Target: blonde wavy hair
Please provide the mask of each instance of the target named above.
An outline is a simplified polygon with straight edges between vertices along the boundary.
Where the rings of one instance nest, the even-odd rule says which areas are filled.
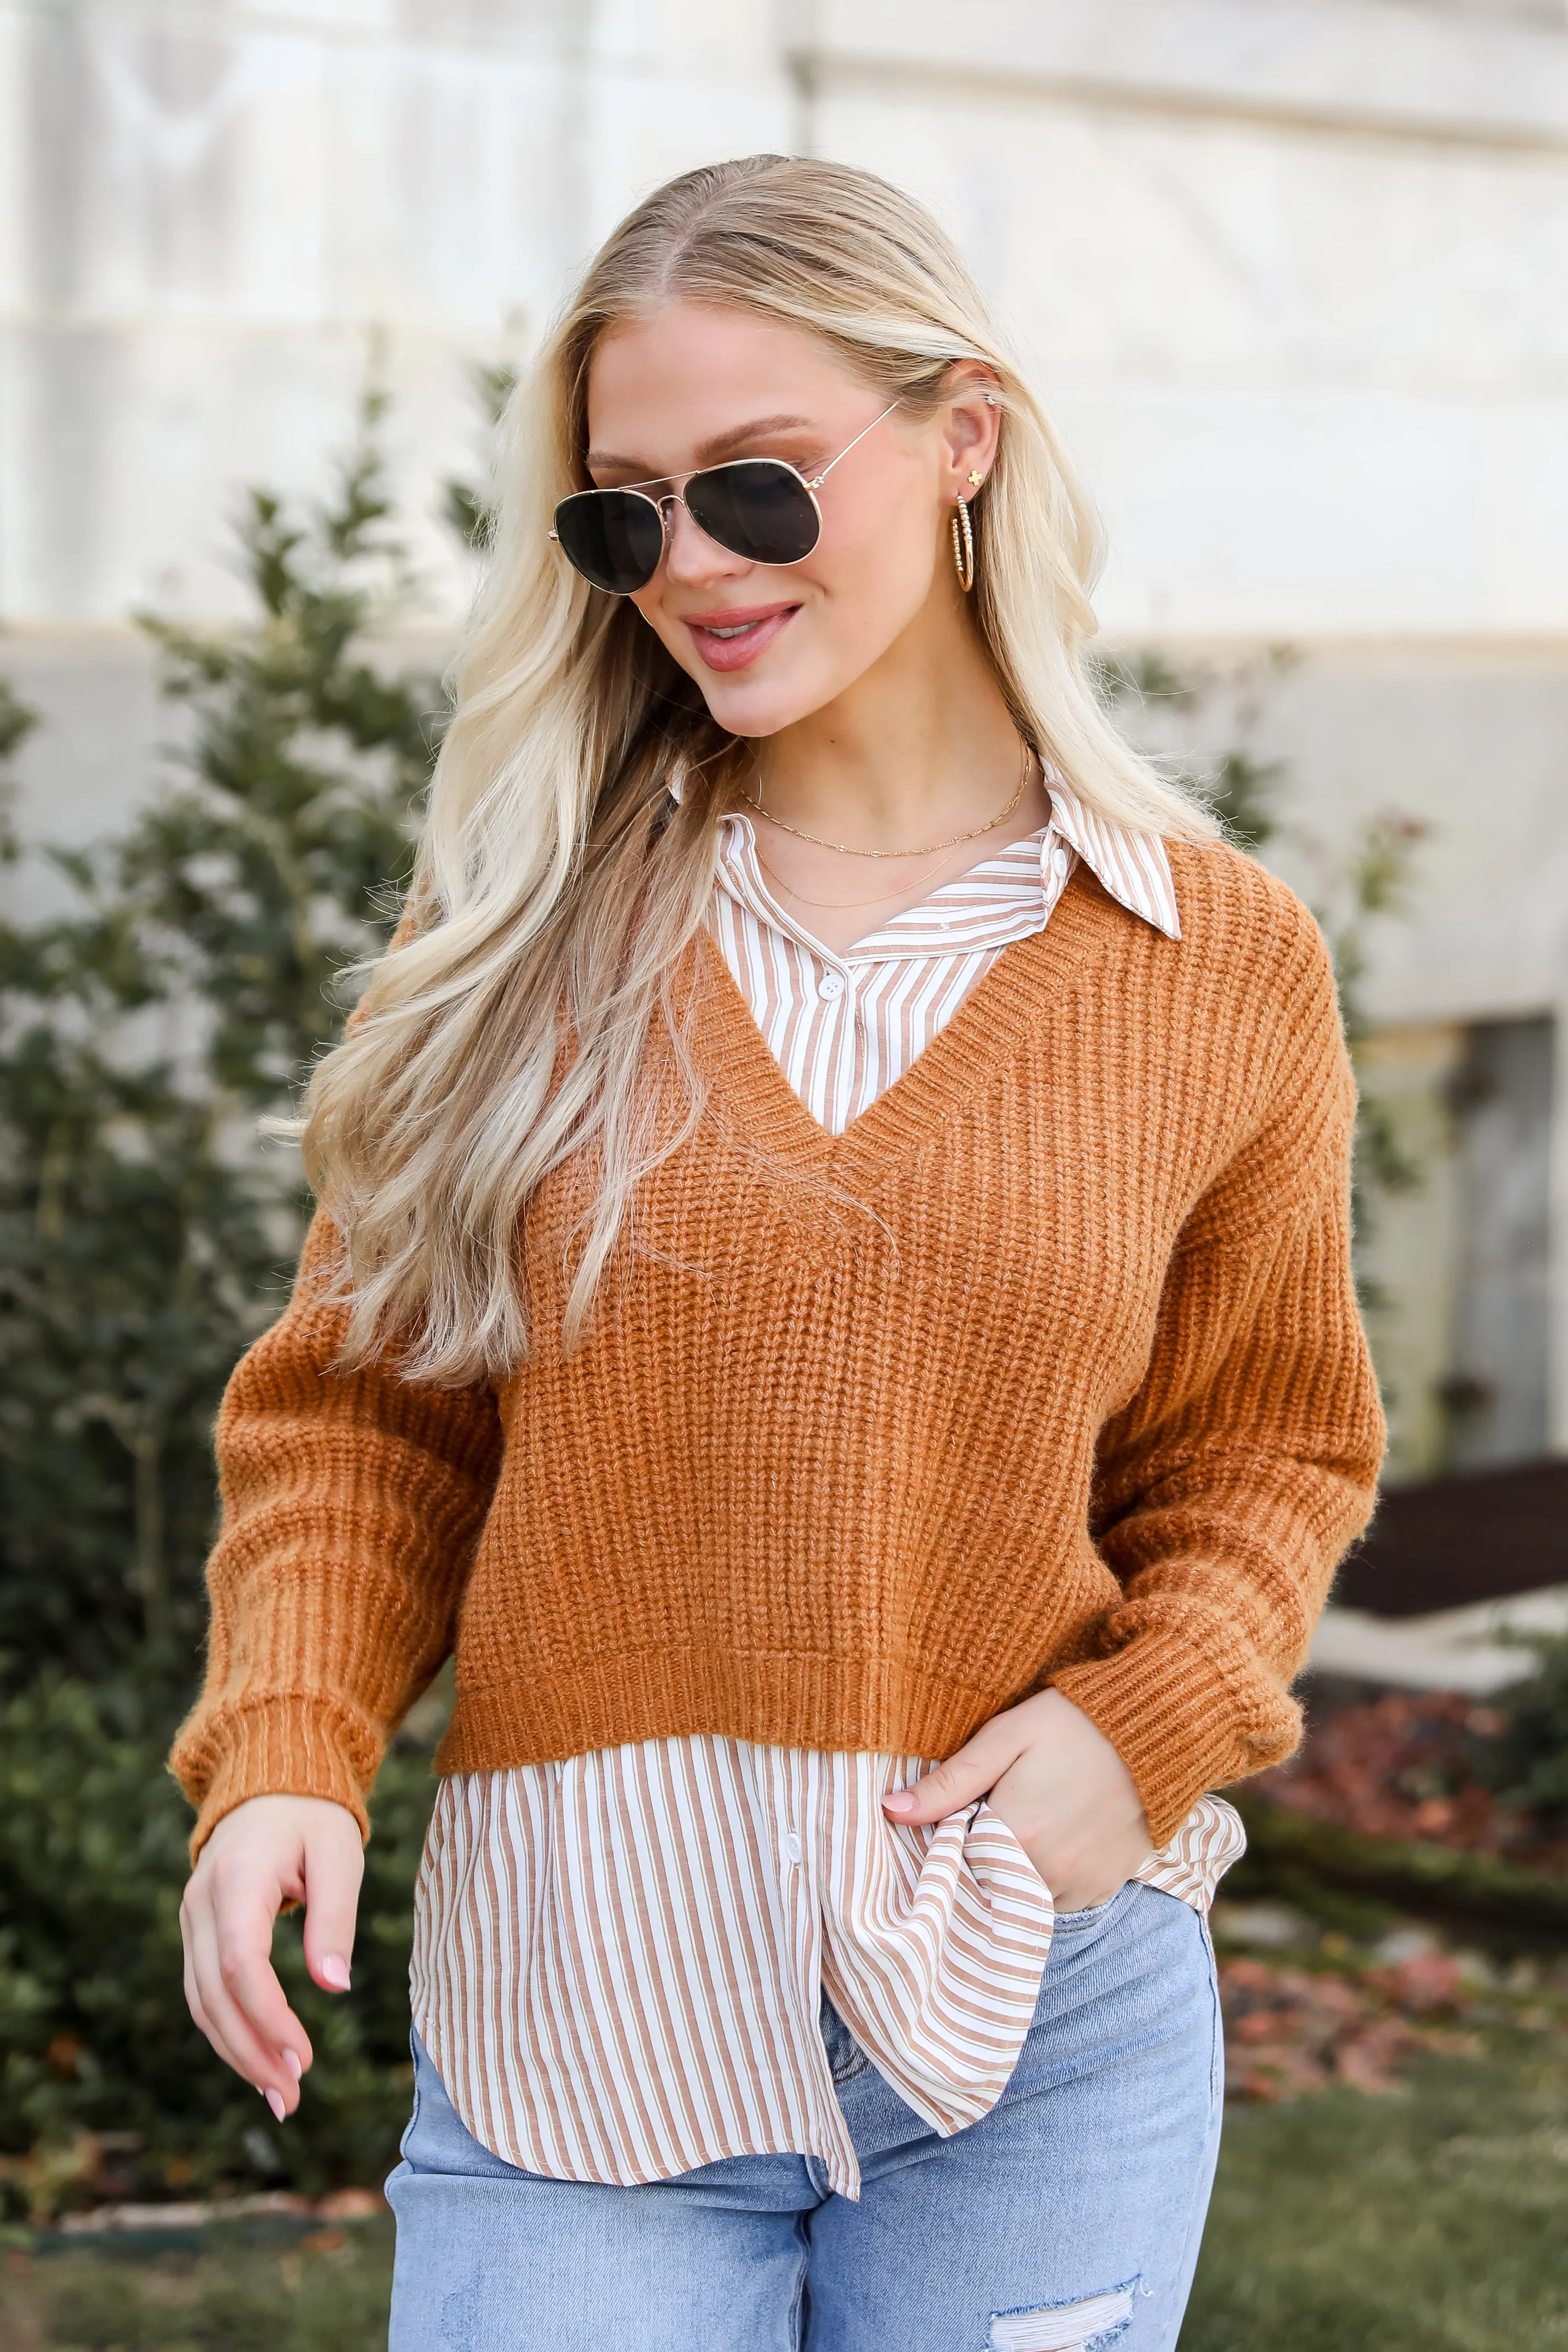
[[[402,1376],[448,1384],[507,1376],[527,1356],[530,1336],[518,1239],[530,1200],[549,1174],[582,1153],[590,1202],[572,1241],[562,1345],[580,1340],[643,1178],[692,1133],[702,1112],[702,1083],[686,1045],[678,976],[713,887],[719,819],[733,801],[738,761],[699,692],[629,604],[591,590],[548,541],[554,503],[585,486],[587,384],[593,352],[607,329],[678,299],[734,307],[816,335],[880,396],[920,418],[935,410],[955,362],[980,362],[995,376],[1002,414],[999,452],[975,512],[981,557],[972,610],[1018,727],[1092,810],[1124,827],[1195,839],[1216,831],[1203,808],[1130,749],[1107,719],[1082,666],[1099,549],[1095,522],[1047,415],[1002,342],[956,250],[919,204],[874,175],[836,163],[763,155],[693,171],[651,194],[610,236],[508,406],[498,442],[492,559],[455,677],[456,708],[439,755],[404,926],[376,964],[349,1034],[313,1070],[298,1126],[310,1182],[345,1242],[346,1361],[394,1351]]]

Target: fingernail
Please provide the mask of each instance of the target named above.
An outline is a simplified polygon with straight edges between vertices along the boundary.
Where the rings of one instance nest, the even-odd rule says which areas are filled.
[[[282,2095],[275,2089],[269,2087],[265,2093],[267,2102],[277,2121],[282,2123],[286,2118],[286,2109]]]
[[[889,1794],[883,1798],[883,1802],[885,1809],[891,1811],[905,1813],[913,1810],[916,1801],[913,1793],[907,1790],[900,1790]]]
[[[350,1972],[349,1963],[340,1956],[334,1954],[324,1957],[319,1966],[320,1979],[332,1989],[346,1991],[350,1989]]]
[[[286,2048],[281,2054],[296,2083],[301,2081],[303,2070],[301,2062],[297,2053],[292,2048]]]

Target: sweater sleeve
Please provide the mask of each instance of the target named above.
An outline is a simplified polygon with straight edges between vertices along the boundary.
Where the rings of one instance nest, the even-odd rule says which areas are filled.
[[[336,1370],[347,1318],[322,1292],[341,1245],[334,1227],[319,1213],[308,1235],[290,1308],[245,1355],[229,1381],[215,1431],[223,1521],[208,1569],[211,1627],[205,1688],[174,1742],[170,1767],[198,1811],[193,1853],[225,1813],[258,1793],[311,1794],[344,1804],[368,1831],[365,1800],[392,1732],[452,1648],[457,1604],[497,1479],[502,1444],[495,1398],[487,1384],[448,1391],[404,1381],[385,1363]]]
[[[1092,1528],[1124,1597],[1095,1627],[1087,1654],[1050,1678],[1114,1743],[1137,1784],[1156,1846],[1167,1843],[1200,1793],[1282,1760],[1300,1739],[1300,1709],[1290,1693],[1340,1557],[1370,1518],[1385,1431],[1359,1317],[1350,1261],[1349,1163],[1355,1099],[1325,953],[1313,930],[1307,969],[1292,996],[1260,1129],[1197,1203],[1182,1232],[1162,1297],[1152,1356],[1137,1395],[1101,1433]]]

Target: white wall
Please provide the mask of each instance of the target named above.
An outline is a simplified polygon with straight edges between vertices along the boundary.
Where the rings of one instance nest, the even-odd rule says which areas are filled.
[[[819,0],[810,68],[812,142],[912,186],[953,224],[1006,311],[1019,324],[1107,515],[1114,551],[1101,604],[1111,629],[1297,637],[1393,633],[1514,635],[1568,631],[1568,33],[1477,26],[1384,0],[1291,5],[1288,0],[1030,0],[956,9],[927,0]]]
[[[236,476],[308,480],[342,432],[374,338],[397,401],[398,456],[416,498],[469,443],[464,369],[473,358],[525,342],[597,239],[643,187],[712,153],[785,142],[790,94],[759,5],[556,6],[522,0],[93,0],[7,5],[0,13],[9,233],[0,257],[5,345],[0,466],[7,518],[0,610],[14,625],[114,622],[149,596],[203,614],[233,607],[219,522]],[[433,530],[427,553],[439,565],[446,549]]]
[[[113,622],[149,595],[212,612],[231,597],[214,524],[236,473],[306,474],[334,438],[379,330],[408,475],[418,483],[465,446],[463,362],[533,332],[590,248],[643,188],[712,154],[797,144],[873,165],[926,196],[952,225],[1036,359],[1112,525],[1114,555],[1101,602],[1110,629],[1259,636],[1568,634],[1568,26],[1381,0],[5,0],[0,11],[3,394],[0,468],[7,517],[0,609],[14,625]]]

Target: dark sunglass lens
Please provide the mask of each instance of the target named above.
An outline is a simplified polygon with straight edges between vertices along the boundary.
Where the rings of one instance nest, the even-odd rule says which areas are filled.
[[[727,550],[763,565],[791,564],[810,554],[820,537],[820,520],[813,500],[796,474],[779,460],[759,459],[732,463],[694,475],[685,488],[686,508],[702,530]]]
[[[593,584],[611,593],[627,594],[645,585],[657,569],[663,553],[664,530],[659,509],[646,497],[633,493],[612,490],[578,493],[559,503],[553,520],[559,544],[576,569]]]

